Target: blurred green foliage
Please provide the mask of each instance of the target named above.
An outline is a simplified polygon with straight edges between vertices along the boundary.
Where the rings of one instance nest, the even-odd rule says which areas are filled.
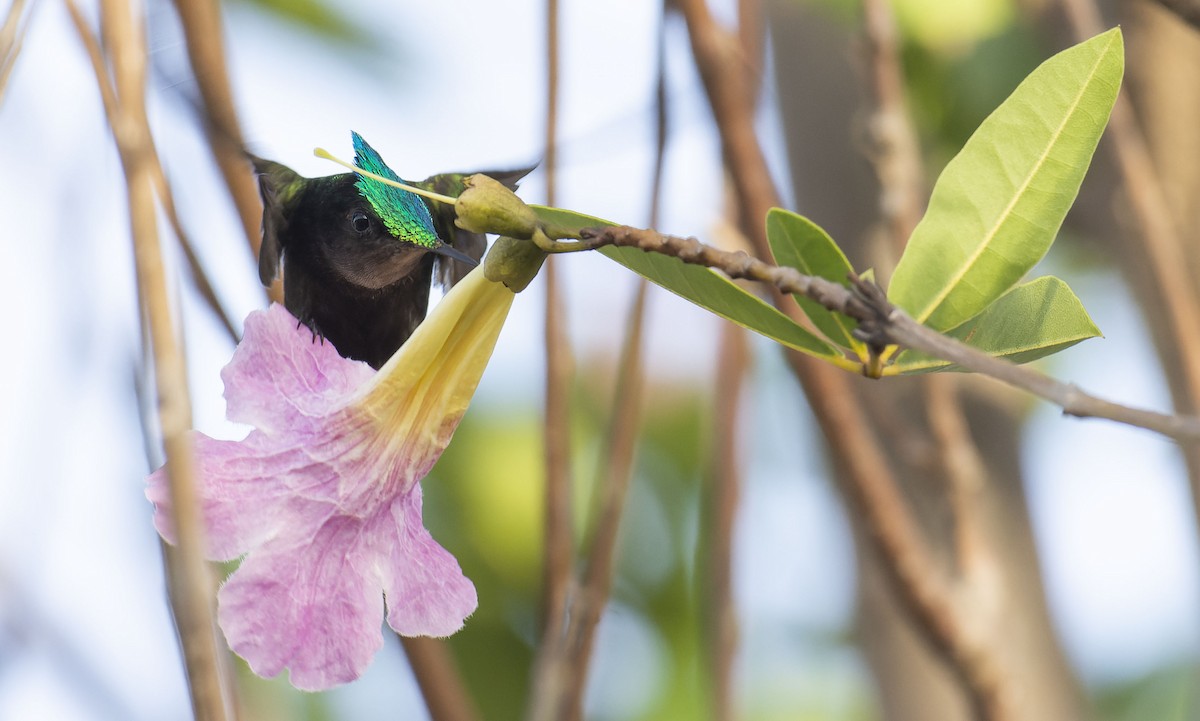
[[[934,173],[956,153],[980,124],[1028,74],[1046,58],[1046,49],[1031,29],[1014,22],[993,35],[951,52],[921,44],[910,39],[905,42],[902,52],[910,105],[929,164],[930,173]]]
[[[1103,721],[1141,721],[1147,719],[1158,721],[1193,721],[1200,718],[1200,666],[1192,663],[1165,666],[1135,680],[1113,684],[1100,688],[1096,698],[1098,720]]]
[[[426,482],[426,521],[434,536],[454,553],[479,590],[480,608],[451,643],[467,680],[487,718],[518,718],[525,706],[539,618],[543,522],[542,427],[534,407],[502,410],[479,404],[464,418],[452,443]],[[612,601],[622,614],[635,614],[635,626],[651,633],[646,647],[659,650],[655,658],[628,657],[620,662],[643,665],[661,681],[639,717],[649,719],[702,719],[706,698],[700,679],[701,655],[697,600],[696,547],[708,411],[696,389],[650,387],[633,482],[622,523]],[[595,507],[593,493],[610,393],[592,383],[577,390],[573,405],[577,545],[584,542]],[[597,378],[604,374],[582,372],[580,377]]]
[[[366,28],[354,22],[339,10],[336,5],[318,0],[227,0],[227,2],[253,7],[307,32],[316,38],[338,44],[352,45],[362,43],[368,39],[369,34]]]

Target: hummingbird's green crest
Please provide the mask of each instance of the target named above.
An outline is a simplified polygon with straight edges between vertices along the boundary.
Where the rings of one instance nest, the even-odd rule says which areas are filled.
[[[365,176],[359,176],[356,185],[361,195],[367,200],[393,236],[400,240],[432,250],[442,244],[434,229],[432,217],[424,201],[415,194]],[[397,182],[404,182],[384,162],[377,152],[356,132],[351,131],[355,153],[355,165],[362,169]]]

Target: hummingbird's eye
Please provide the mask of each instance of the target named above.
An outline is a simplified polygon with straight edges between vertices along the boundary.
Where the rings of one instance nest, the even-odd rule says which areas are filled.
[[[366,214],[360,211],[354,213],[351,218],[351,223],[354,230],[360,233],[365,232],[370,229],[371,224],[370,220]]]

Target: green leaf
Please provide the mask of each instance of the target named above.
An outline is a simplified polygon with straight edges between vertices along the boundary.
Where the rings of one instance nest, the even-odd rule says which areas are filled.
[[[1124,66],[1121,31],[1114,29],[1053,56],[1030,74],[1003,104],[985,120],[939,177],[925,215],[914,231],[892,277],[888,298],[921,322],[943,332],[978,314],[1010,288],[1045,255],[1074,199],[1110,113],[1121,79]]]
[[[635,248],[609,246],[601,248],[599,252],[662,287],[713,313],[787,346],[808,354],[829,359],[842,358],[841,353],[770,305],[722,275],[702,266],[686,264],[676,258]],[[542,222],[557,235],[576,233],[583,228],[614,225],[607,221],[566,210],[541,206],[531,206]]]
[[[242,4],[258,7],[267,13],[301,28],[319,38],[349,47],[364,46],[369,49],[381,44],[377,39],[373,38],[369,30],[354,21],[344,13],[337,3],[323,0],[241,0]]]
[[[1002,357],[1016,363],[1024,363],[1052,354],[1100,334],[1081,303],[1065,282],[1055,277],[1045,276],[1013,288],[980,314],[947,333],[952,337],[991,355]],[[941,370],[963,370],[944,361],[908,349],[898,356],[893,372],[914,373]]]
[[[852,267],[842,251],[825,231],[810,220],[798,214],[774,207],[768,212],[766,223],[768,241],[777,264],[792,267],[807,275],[820,277],[845,286],[849,285],[848,274],[852,272]],[[861,357],[866,357],[866,345],[852,337],[851,332],[857,325],[856,321],[842,314],[833,312],[802,294],[792,295],[814,324],[828,339],[841,346],[853,349]]]

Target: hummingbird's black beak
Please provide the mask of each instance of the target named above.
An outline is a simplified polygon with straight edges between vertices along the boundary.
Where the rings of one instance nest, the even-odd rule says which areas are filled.
[[[444,243],[432,249],[433,253],[458,261],[465,264],[470,267],[474,267],[479,265],[479,261],[469,256],[450,245]]]

